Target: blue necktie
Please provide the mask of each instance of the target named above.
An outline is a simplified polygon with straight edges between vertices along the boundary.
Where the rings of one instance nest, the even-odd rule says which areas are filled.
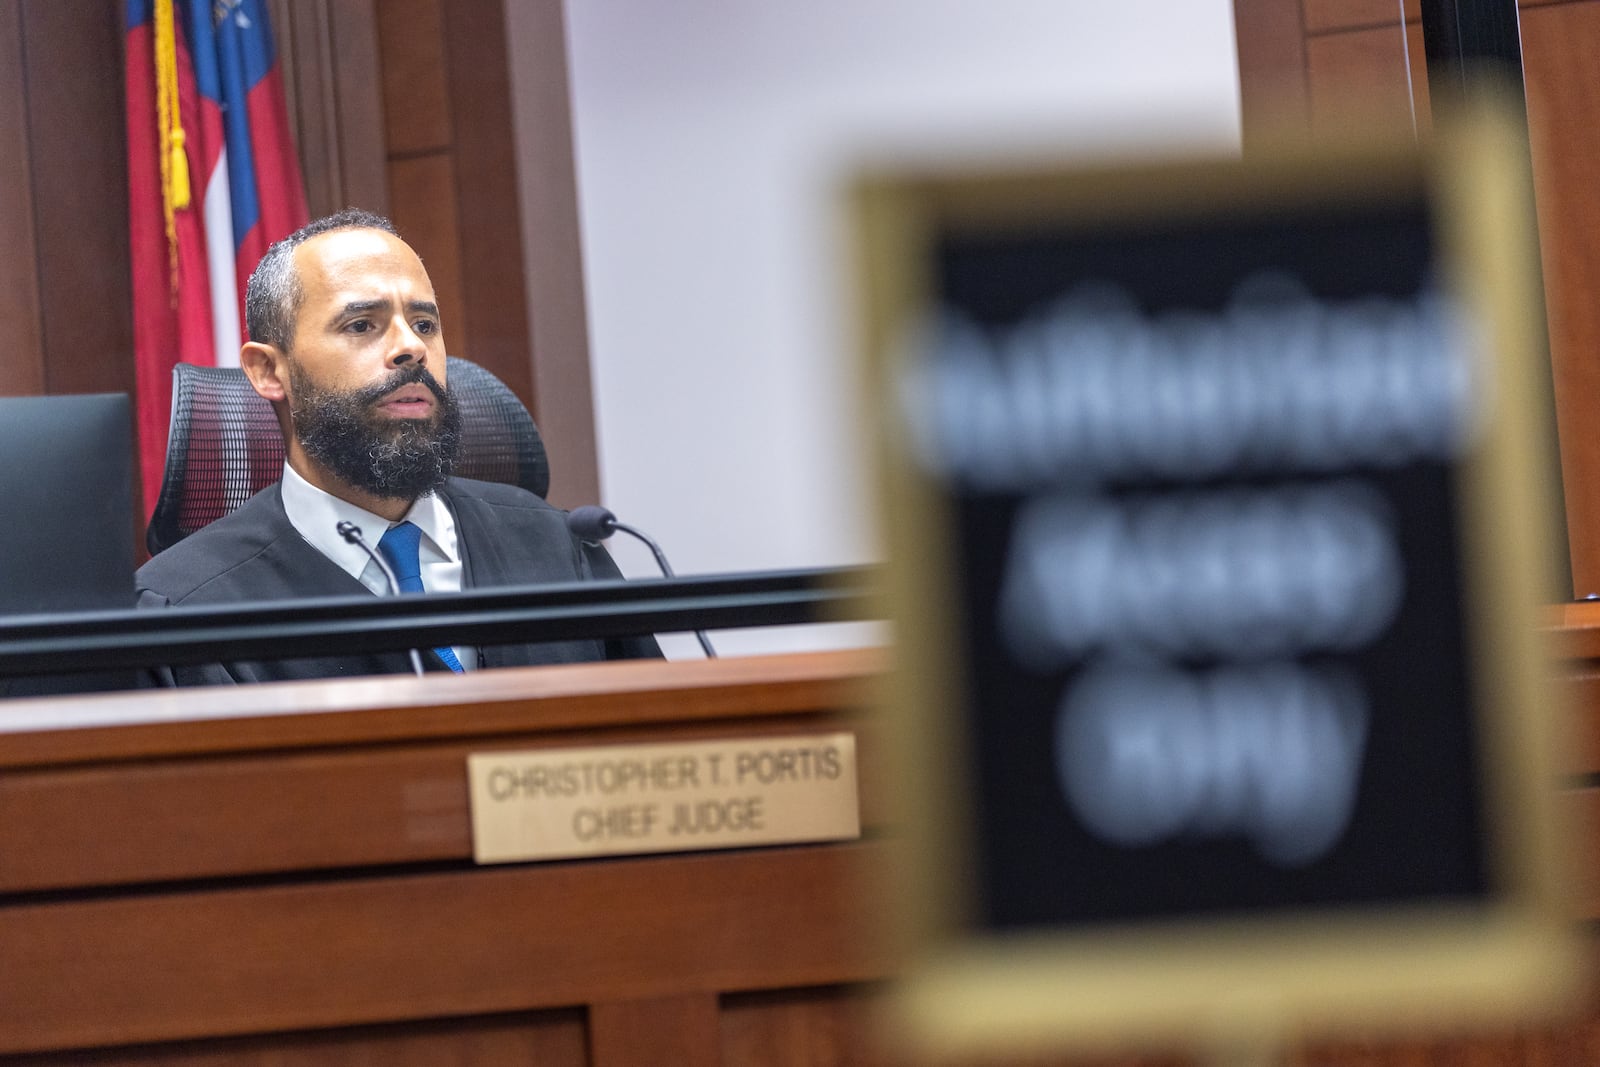
[[[377,547],[394,572],[399,591],[403,594],[424,592],[420,568],[419,547],[422,531],[415,524],[404,522],[389,529],[381,538]],[[452,648],[444,646],[432,650],[453,672],[463,672],[463,668]]]

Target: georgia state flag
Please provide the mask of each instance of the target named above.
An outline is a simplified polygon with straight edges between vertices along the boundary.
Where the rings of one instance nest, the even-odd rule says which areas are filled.
[[[236,365],[242,340],[244,283],[268,245],[307,222],[305,200],[264,0],[126,0],[129,212],[141,468],[147,510],[153,506],[160,487],[170,413],[172,367],[180,361],[206,365]]]

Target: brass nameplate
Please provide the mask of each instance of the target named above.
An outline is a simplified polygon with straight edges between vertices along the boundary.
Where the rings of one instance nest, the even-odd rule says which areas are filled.
[[[858,838],[860,831],[854,734],[836,733],[676,743],[617,745],[471,754],[468,761],[475,860],[483,863],[729,848]]]

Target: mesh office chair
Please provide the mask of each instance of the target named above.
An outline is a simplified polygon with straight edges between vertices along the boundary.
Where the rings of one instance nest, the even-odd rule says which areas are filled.
[[[283,438],[271,405],[254,392],[242,370],[179,364],[174,369],[173,408],[163,485],[145,537],[152,556],[243,505],[252,495],[280,479],[285,453]],[[549,466],[542,440],[529,413],[511,390],[490,372],[468,360],[448,358],[448,384],[461,405],[462,443],[455,474],[519,486],[543,498],[549,487]]]

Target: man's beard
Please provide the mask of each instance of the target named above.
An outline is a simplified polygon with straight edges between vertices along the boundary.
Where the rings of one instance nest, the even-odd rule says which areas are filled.
[[[462,420],[457,399],[419,363],[400,368],[383,381],[349,392],[324,390],[314,384],[297,361],[289,361],[289,377],[294,399],[291,414],[296,436],[307,455],[344,483],[381,499],[413,500],[440,487],[449,475],[459,451]],[[400,419],[378,414],[374,405],[395,390],[412,383],[423,383],[435,396],[437,403],[432,419]]]

